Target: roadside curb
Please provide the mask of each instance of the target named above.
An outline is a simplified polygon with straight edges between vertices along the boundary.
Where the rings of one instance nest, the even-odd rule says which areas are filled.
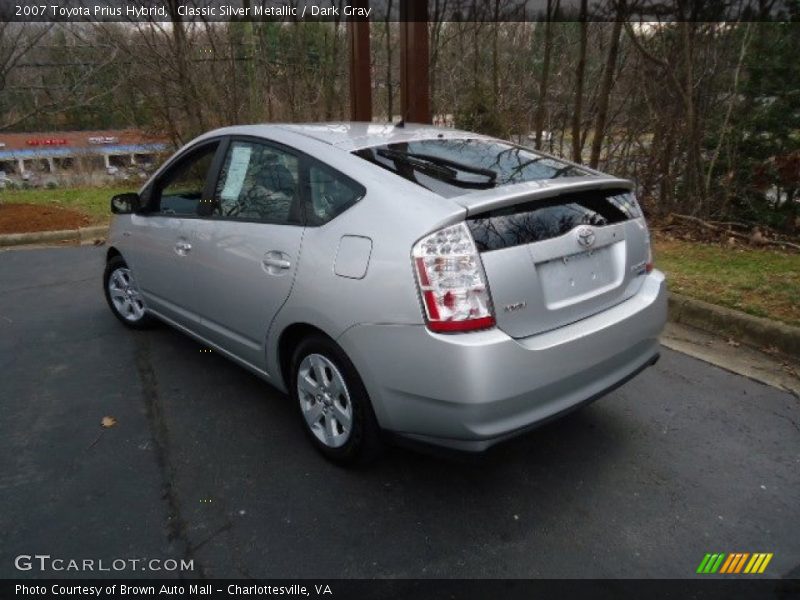
[[[99,238],[105,238],[108,232],[108,225],[100,225],[76,229],[10,234],[0,235],[0,247],[34,244],[39,244],[48,242],[67,241],[76,241],[80,242],[89,241]]]
[[[758,317],[670,292],[668,303],[669,307],[669,321],[682,324],[710,333],[735,339],[760,349],[773,348],[793,359],[800,360],[800,328],[764,318]]]

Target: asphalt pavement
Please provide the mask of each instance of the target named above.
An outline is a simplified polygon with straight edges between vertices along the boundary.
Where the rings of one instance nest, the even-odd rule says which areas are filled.
[[[84,576],[88,573],[17,571],[13,560],[20,555],[46,554],[67,559],[171,558],[195,561],[191,576],[259,578],[282,577],[691,577],[706,552],[774,552],[765,576],[800,576],[800,405],[796,396],[664,348],[661,361],[621,388],[583,410],[478,456],[429,454],[393,447],[381,462],[362,470],[343,470],[322,460],[305,438],[290,400],[236,365],[165,326],[146,332],[128,332],[107,310],[100,285],[105,248],[71,247],[0,252],[0,577]],[[115,416],[118,425],[105,430],[99,426],[103,416]],[[109,575],[161,575],[126,572]]]

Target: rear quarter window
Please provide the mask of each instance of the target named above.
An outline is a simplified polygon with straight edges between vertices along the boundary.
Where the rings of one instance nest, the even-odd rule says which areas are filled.
[[[309,225],[320,225],[326,223],[339,215],[354,205],[365,196],[366,191],[363,186],[342,174],[320,165],[312,164],[309,168],[309,207],[307,219]]]

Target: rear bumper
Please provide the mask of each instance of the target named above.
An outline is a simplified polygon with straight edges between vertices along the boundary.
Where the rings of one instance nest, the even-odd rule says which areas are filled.
[[[514,339],[497,329],[458,335],[433,334],[423,326],[362,325],[351,328],[338,340],[355,364],[371,397],[377,418],[383,428],[414,440],[465,450],[481,451],[502,440],[532,428],[601,396],[656,361],[659,347],[658,337],[667,318],[666,289],[663,274],[656,271],[648,275],[635,296],[603,312],[559,329],[522,339]]]

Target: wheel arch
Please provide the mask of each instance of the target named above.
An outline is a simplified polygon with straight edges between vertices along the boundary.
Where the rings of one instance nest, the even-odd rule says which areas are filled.
[[[106,262],[110,261],[111,259],[116,257],[118,256],[122,256],[121,252],[115,247],[111,246],[108,250],[106,254]]]
[[[296,322],[286,327],[281,333],[278,339],[277,352],[278,364],[280,371],[280,375],[287,390],[289,389],[291,379],[289,370],[292,356],[299,343],[304,339],[311,335],[320,335],[327,338],[336,343],[334,338],[318,327],[309,323],[303,322]]]

